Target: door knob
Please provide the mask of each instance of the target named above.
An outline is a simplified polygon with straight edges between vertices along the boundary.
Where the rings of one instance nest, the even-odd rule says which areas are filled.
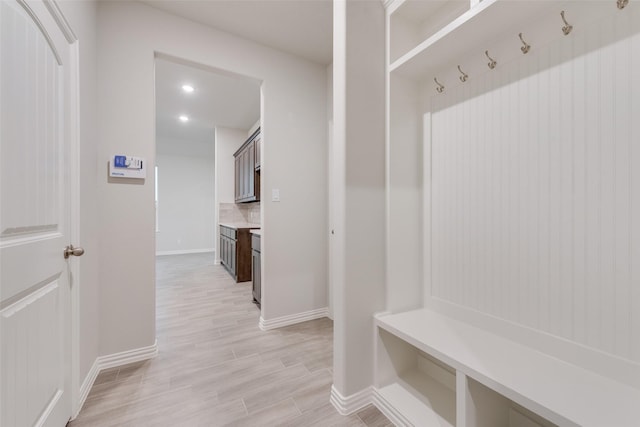
[[[64,258],[67,259],[72,255],[75,256],[82,256],[85,252],[83,248],[79,247],[75,247],[72,245],[70,245],[65,248],[64,253]]]

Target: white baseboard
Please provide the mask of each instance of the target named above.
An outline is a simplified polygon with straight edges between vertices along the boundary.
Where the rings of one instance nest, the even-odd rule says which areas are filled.
[[[284,316],[278,318],[266,320],[260,315],[259,325],[260,329],[264,331],[270,330],[299,323],[324,317],[328,317],[328,307],[323,308],[295,314]]]
[[[136,349],[99,357],[97,358],[98,366],[100,371],[106,369],[153,358],[158,354],[157,339],[153,345]]]
[[[366,388],[358,392],[346,397],[344,396],[332,384],[331,391],[330,402],[341,415],[350,415],[372,403],[372,387]]]
[[[100,372],[107,369],[153,358],[158,355],[157,339],[153,345],[110,355],[102,356],[97,357],[80,388],[77,408],[74,412],[72,420],[76,418],[80,412]]]
[[[86,376],[80,388],[79,393],[78,399],[77,406],[73,414],[71,419],[73,420],[77,417],[85,402],[94,383],[98,376],[100,371],[99,364],[99,357],[95,359],[95,360],[92,366]]]
[[[213,248],[206,248],[202,249],[181,250],[165,251],[158,251],[156,252],[156,256],[179,255],[187,254],[208,253],[215,253],[215,249]]]
[[[410,427],[414,425],[407,419],[392,405],[382,396],[380,395],[375,387],[371,387],[371,398],[372,402],[380,411],[384,415],[396,426],[403,427]]]

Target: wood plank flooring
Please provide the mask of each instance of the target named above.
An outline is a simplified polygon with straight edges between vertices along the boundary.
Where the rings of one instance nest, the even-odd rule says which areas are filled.
[[[329,402],[332,379],[333,325],[331,320],[325,318],[266,332],[258,328],[259,310],[251,301],[251,282],[235,284],[221,266],[214,266],[210,253],[159,257],[157,261],[157,331],[159,355],[154,359],[104,371],[98,377],[78,417],[68,427],[95,426],[353,426],[385,427],[393,425],[372,405],[348,417],[340,416]]]

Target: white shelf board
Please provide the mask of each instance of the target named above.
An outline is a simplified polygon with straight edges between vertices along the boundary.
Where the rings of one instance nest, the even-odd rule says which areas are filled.
[[[456,399],[455,392],[417,369],[414,369],[404,373],[397,381],[378,389],[378,395],[382,398],[412,424],[417,426],[421,425],[433,427],[454,427],[455,423]]]
[[[542,0],[485,0],[479,3],[397,60],[390,65],[390,72],[415,79],[434,78],[430,73],[435,71],[443,65],[453,62],[470,49],[480,42],[493,40],[510,32],[516,39],[519,32],[517,28],[518,24],[524,22],[541,15],[546,11],[558,9],[558,2]],[[491,46],[482,46],[483,51]]]
[[[396,336],[550,421],[563,426],[630,426],[637,426],[640,419],[640,390],[599,375],[468,324],[427,309],[421,309],[407,312],[376,317],[377,326]]]

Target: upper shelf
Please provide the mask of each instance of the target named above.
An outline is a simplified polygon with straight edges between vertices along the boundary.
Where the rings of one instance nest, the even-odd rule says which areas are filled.
[[[493,52],[497,44],[509,44],[509,51],[520,55],[518,34],[523,31],[535,49],[558,37],[562,37],[560,12],[566,10],[569,18],[578,31],[598,17],[619,12],[614,0],[557,1],[541,0],[485,0],[478,2],[407,0],[390,12],[391,62],[389,71],[394,74],[418,80],[434,78],[433,73],[442,66],[454,64],[468,56],[470,49],[477,49],[481,56],[487,49]],[[416,36],[415,22],[420,22],[423,37]],[[394,56],[408,46],[413,47],[394,60]],[[406,34],[414,34],[412,38]]]

